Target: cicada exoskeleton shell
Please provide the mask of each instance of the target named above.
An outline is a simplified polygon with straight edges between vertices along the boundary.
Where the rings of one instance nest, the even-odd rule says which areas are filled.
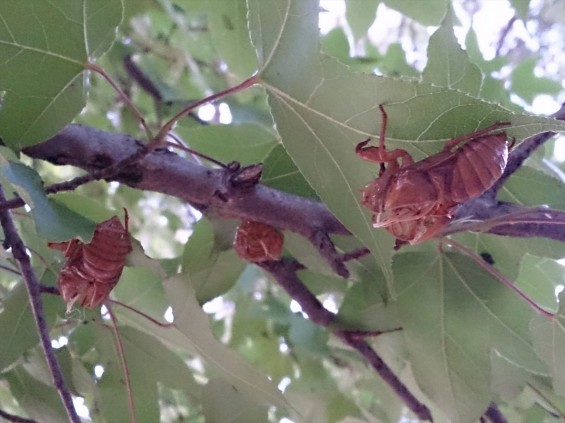
[[[75,303],[88,308],[96,307],[105,301],[121,276],[127,256],[133,250],[128,230],[128,217],[126,211],[125,218],[125,227],[117,216],[96,225],[92,240],[88,244],[76,239],[59,243],[49,243],[49,247],[63,252],[67,260],[60,272],[58,279],[59,289],[62,296],[67,305],[68,311]]]

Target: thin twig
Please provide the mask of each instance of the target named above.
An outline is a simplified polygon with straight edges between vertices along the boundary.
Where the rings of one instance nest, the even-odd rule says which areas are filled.
[[[442,242],[452,247],[473,260],[481,267],[502,283],[515,292],[530,306],[537,312],[542,315],[549,318],[555,317],[555,314],[549,312],[541,307],[521,290],[510,280],[492,266],[485,262],[482,258],[478,256],[472,251],[461,244],[451,239],[447,239]]]
[[[27,289],[29,301],[36,325],[41,343],[54,384],[60,396],[67,413],[69,420],[73,423],[80,423],[80,419],[77,414],[74,407],[71,394],[65,382],[60,368],[51,345],[51,341],[41,299],[41,294],[38,281],[33,271],[30,260],[23,242],[17,231],[9,210],[0,210],[0,223],[4,231],[5,237],[5,245],[11,247],[13,255],[17,262]],[[0,185],[0,202],[6,201],[3,189]]]
[[[8,421],[18,423],[39,423],[35,420],[26,418],[14,415],[6,412],[0,409],[0,416]]]
[[[235,86],[207,97],[188,106],[179,112],[163,125],[159,132],[152,142],[158,147],[178,120],[187,115],[196,108],[215,101],[226,96],[236,93],[257,83],[257,76],[252,76],[241,83]]]
[[[121,99],[125,102],[136,117],[144,129],[149,142],[151,142],[153,138],[151,131],[147,125],[144,117],[131,100],[123,91],[120,87],[104,69],[93,63],[88,63],[86,68],[91,71],[95,72],[102,76],[114,89],[117,92]]]
[[[514,23],[517,19],[517,15],[514,15],[508,22],[502,30],[497,44],[496,51],[497,58],[500,54],[503,45],[505,40],[511,29]]]

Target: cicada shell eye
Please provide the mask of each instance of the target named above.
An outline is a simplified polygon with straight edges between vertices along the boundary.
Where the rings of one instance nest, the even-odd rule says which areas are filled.
[[[366,185],[366,186],[362,192],[362,204],[367,208],[373,212],[377,213],[381,212],[385,210],[385,201],[387,189],[390,179],[389,177],[384,178],[382,177]]]
[[[254,221],[243,221],[237,229],[234,241],[234,247],[239,256],[246,260],[253,262],[261,262],[271,260],[278,260],[282,256],[284,240],[283,234],[275,228],[267,224]]]

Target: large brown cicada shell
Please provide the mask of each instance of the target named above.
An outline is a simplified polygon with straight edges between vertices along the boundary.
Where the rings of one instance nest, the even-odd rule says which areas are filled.
[[[462,203],[479,196],[492,186],[501,176],[506,166],[509,150],[506,133],[502,131],[494,131],[510,124],[509,122],[497,122],[486,128],[448,141],[442,151],[416,163],[408,152],[402,149],[398,149],[387,151],[384,146],[387,117],[381,104],[382,122],[379,147],[367,147],[368,139],[357,145],[356,152],[361,158],[382,164],[378,178],[366,185],[362,195],[362,204],[374,213],[373,220],[374,227],[383,227],[397,238],[397,247],[404,243],[417,244],[436,236],[450,221],[457,206]]]
[[[128,216],[126,210],[125,217],[125,227],[116,216],[97,225],[91,243],[84,243],[76,239],[59,243],[48,243],[49,247],[63,252],[68,259],[60,272],[58,280],[60,293],[67,304],[68,312],[75,303],[88,308],[96,307],[105,301],[120,278],[127,256],[132,250],[132,246],[128,230]]]

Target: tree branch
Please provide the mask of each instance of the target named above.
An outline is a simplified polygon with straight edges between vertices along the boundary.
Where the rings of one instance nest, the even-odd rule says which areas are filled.
[[[334,270],[342,277],[347,277],[349,273],[329,239],[329,234],[350,234],[347,230],[330,212],[323,204],[317,201],[278,191],[259,184],[241,187],[238,177],[241,171],[235,168],[213,169],[193,163],[165,149],[147,151],[145,146],[128,135],[111,133],[79,125],[69,125],[54,137],[43,143],[24,149],[25,153],[31,157],[45,160],[57,165],[72,165],[83,169],[93,175],[115,180],[138,189],[159,192],[177,197],[190,203],[200,210],[214,212],[225,218],[259,221],[280,229],[293,231],[302,235],[313,243]]]
[[[289,296],[299,303],[302,309],[314,323],[328,328],[336,316],[326,309],[318,300],[304,285],[297,275],[297,271],[303,269],[303,265],[291,259],[284,259],[277,261],[268,261],[255,264],[270,273],[273,277]],[[432,421],[431,413],[427,407],[416,398],[400,380],[365,339],[359,338],[359,332],[353,331],[334,330],[333,333],[345,343],[358,351],[388,385],[421,420]]]
[[[25,283],[31,308],[36,324],[40,340],[53,381],[54,385],[58,391],[70,421],[74,423],[80,423],[80,420],[75,410],[70,392],[65,384],[62,373],[51,345],[48,326],[44,314],[39,283],[32,269],[31,263],[24,244],[16,229],[9,210],[0,210],[0,223],[3,229],[5,236],[4,247],[12,249],[12,253],[18,264],[22,276]],[[0,202],[6,201],[3,189],[0,185]]]

